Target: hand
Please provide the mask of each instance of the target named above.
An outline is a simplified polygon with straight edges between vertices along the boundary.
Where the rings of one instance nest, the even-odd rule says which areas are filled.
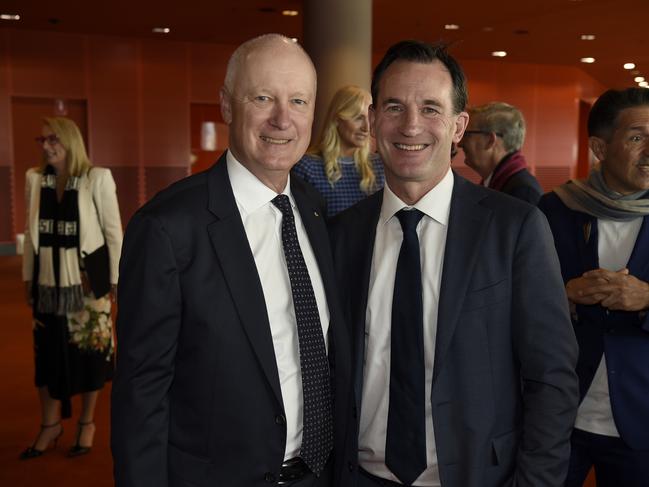
[[[26,302],[29,307],[33,306],[32,285],[32,281],[26,281],[24,282],[25,290],[25,296]]]
[[[600,301],[602,306],[612,310],[635,311],[641,311],[649,308],[649,283],[640,280],[634,276],[629,274],[629,270],[625,268],[617,272],[608,271],[601,269],[590,271],[584,274],[584,277],[596,276],[607,281],[606,287],[608,296]]]
[[[599,303],[609,295],[605,287],[608,281],[597,274],[587,276],[588,272],[580,277],[572,279],[566,283],[566,290],[569,300],[574,303],[584,305],[591,305]]]

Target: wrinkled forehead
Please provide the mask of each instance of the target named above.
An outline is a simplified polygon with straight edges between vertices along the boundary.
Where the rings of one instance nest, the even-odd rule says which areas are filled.
[[[305,90],[308,86],[311,92],[315,92],[316,80],[316,74],[315,69],[309,57],[299,47],[283,44],[272,44],[254,49],[242,56],[235,80],[235,85],[245,84],[251,81],[261,82],[284,79],[288,82],[298,80],[305,85]]]

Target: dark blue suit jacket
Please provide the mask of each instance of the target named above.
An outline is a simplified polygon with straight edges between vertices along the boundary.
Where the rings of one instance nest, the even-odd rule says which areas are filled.
[[[604,352],[606,358],[611,405],[615,422],[620,435],[631,448],[643,450],[649,449],[649,317],[646,312],[611,311],[599,305],[577,305],[573,320],[573,324],[580,348],[577,370],[580,381],[580,396],[582,400],[591,384]],[[564,205],[555,193],[547,193],[540,201],[539,208],[546,214],[552,230],[560,262],[564,282],[580,276],[587,271],[599,268],[597,219],[587,214],[571,210]],[[628,264],[630,274],[645,282],[649,282],[649,217],[645,217]]]
[[[574,369],[577,357],[577,347],[551,235],[545,219],[538,209],[505,194],[474,185],[455,174],[440,289],[431,401],[440,477],[443,487],[555,487],[563,483],[568,468],[569,440],[577,408],[577,379]],[[330,223],[336,271],[354,341],[354,364],[357,413],[360,409],[364,356],[366,307],[375,236],[383,195],[380,191],[335,217]]]
[[[224,157],[208,171],[181,180],[158,194],[133,216],[126,232],[120,266],[117,369],[112,391],[112,446],[116,487],[209,487],[217,486],[240,487],[266,486],[276,481],[284,456],[286,437],[285,413],[265,300],[254,259],[232,190]],[[329,354],[335,418],[334,451],[335,486],[346,486],[354,484],[353,457],[345,447],[347,424],[351,419],[350,347],[339,304],[326,228],[315,190],[297,178],[291,178],[291,189],[318,263],[330,311]]]

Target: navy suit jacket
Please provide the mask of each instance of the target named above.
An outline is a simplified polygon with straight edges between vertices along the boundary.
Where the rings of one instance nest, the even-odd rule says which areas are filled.
[[[431,402],[441,482],[443,487],[489,487],[518,486],[555,487],[563,484],[568,466],[570,436],[574,422],[578,398],[576,373],[577,346],[570,322],[566,296],[552,239],[546,220],[538,209],[507,195],[472,184],[455,174],[440,290]],[[365,321],[369,281],[376,231],[383,195],[381,191],[334,218],[329,224],[336,269],[354,339],[355,411],[360,412],[365,344]]]
[[[161,192],[134,215],[126,232],[120,268],[117,367],[112,393],[112,443],[116,487],[218,486],[239,487],[264,486],[277,479],[285,452],[286,424],[276,361],[264,296],[253,257],[231,187],[224,157],[208,171],[182,180]],[[334,447],[335,485],[348,485],[354,477],[348,466],[353,459],[345,449],[346,427],[351,414],[350,345],[338,298],[323,211],[314,201],[320,201],[316,192],[297,178],[291,178],[291,189],[320,269],[330,313],[329,352],[335,418]]]
[[[590,386],[603,354],[606,358],[609,388],[613,416],[620,435],[632,449],[649,450],[649,315],[645,312],[610,311],[599,305],[577,305],[573,320],[573,324],[580,348],[577,370],[580,383],[580,398],[584,397]],[[546,214],[552,230],[561,265],[564,282],[580,276],[587,271],[599,268],[597,218],[581,212],[574,211],[566,207],[555,193],[547,193],[541,200],[539,207]],[[630,274],[645,282],[649,282],[649,218],[645,216],[628,264]]]

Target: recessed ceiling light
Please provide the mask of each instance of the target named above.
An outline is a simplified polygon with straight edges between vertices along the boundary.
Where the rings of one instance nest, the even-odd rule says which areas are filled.
[[[491,53],[492,56],[497,57],[503,57],[507,56],[507,52],[505,51],[495,51]]]
[[[445,24],[445,29],[448,30],[457,30],[461,27],[459,25],[455,24]]]
[[[291,42],[298,43],[298,38],[294,37],[290,39],[293,41]]]
[[[282,15],[287,16],[296,16],[300,13],[296,10],[283,10],[282,13]]]
[[[583,63],[585,63],[590,64],[595,62],[595,58],[591,57],[584,57],[579,60]]]
[[[493,27],[487,26],[485,28],[484,26],[482,30],[485,32],[491,32],[495,29]]]
[[[595,40],[596,36],[591,34],[582,34],[581,36],[581,40],[586,40],[590,41],[591,40]]]
[[[645,81],[641,82],[639,84],[640,87],[644,87],[645,88],[649,87],[649,82]]]
[[[634,81],[638,83],[646,81],[645,80],[645,78],[641,76],[638,76],[634,78]]]
[[[623,68],[627,70],[631,70],[635,68],[635,64],[633,63],[625,63],[623,66]]]
[[[162,33],[166,34],[170,32],[170,28],[162,27],[157,27],[152,29],[152,32],[157,33]]]
[[[5,20],[20,20],[20,15],[14,14],[0,14],[0,19]]]

